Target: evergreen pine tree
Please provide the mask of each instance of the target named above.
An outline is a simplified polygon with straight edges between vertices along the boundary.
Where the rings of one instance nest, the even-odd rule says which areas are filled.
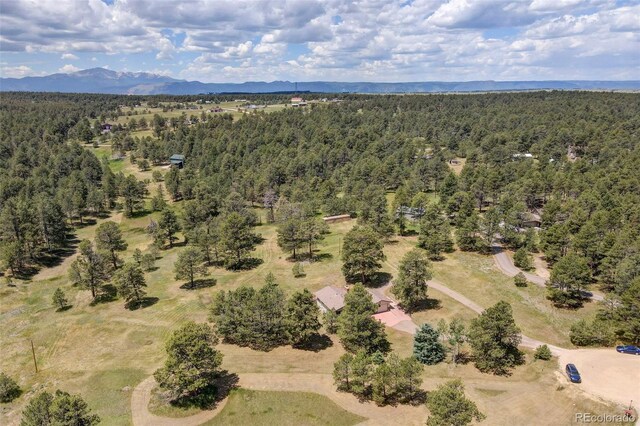
[[[416,359],[423,364],[430,365],[436,364],[444,360],[445,356],[445,350],[440,340],[439,333],[432,327],[429,324],[425,323],[418,330],[414,338],[413,353]]]

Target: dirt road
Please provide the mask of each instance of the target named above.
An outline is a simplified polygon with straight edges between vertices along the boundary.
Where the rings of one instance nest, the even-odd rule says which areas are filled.
[[[506,275],[513,277],[519,273],[522,272],[528,281],[541,287],[546,287],[546,279],[540,276],[523,271],[515,266],[510,256],[500,247],[493,247],[493,255],[496,266]],[[601,301],[605,299],[601,294],[591,293],[590,298],[596,301]]]
[[[344,409],[368,419],[361,425],[387,425],[394,424],[401,418],[403,425],[422,425],[427,414],[426,407],[422,405],[416,407],[405,405],[380,407],[371,402],[362,403],[354,396],[350,394],[336,391],[332,376],[328,374],[271,373],[248,373],[240,375],[238,384],[241,388],[254,390],[273,391],[311,392],[323,395],[327,397]],[[171,418],[158,416],[149,412],[148,407],[151,396],[151,392],[156,385],[154,378],[149,377],[138,385],[133,392],[131,402],[132,420],[134,426],[196,426],[214,418],[225,406],[227,399],[223,400],[214,410],[204,411],[192,416],[179,418]]]
[[[151,413],[148,408],[151,397],[151,392],[158,385],[152,375],[136,386],[132,393],[131,404],[132,421],[134,426],[197,426],[215,417],[224,407],[228,399],[224,399],[218,404],[214,410],[209,410],[203,411],[191,416],[180,418],[161,417]]]

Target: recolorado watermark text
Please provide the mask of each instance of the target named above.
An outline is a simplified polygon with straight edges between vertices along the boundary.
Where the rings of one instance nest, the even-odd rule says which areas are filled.
[[[591,423],[595,424],[600,423],[630,423],[636,420],[634,416],[630,414],[604,414],[582,413],[575,413],[575,423]]]

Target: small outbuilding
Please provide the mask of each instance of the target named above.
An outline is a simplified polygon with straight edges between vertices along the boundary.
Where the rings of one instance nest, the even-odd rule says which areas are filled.
[[[525,212],[522,218],[522,226],[525,228],[537,228],[541,227],[541,223],[542,223],[540,214],[532,212]]]
[[[177,154],[173,154],[169,159],[171,166],[174,166],[180,169],[184,168],[185,159],[184,155]]]
[[[342,214],[344,215],[339,215],[323,217],[323,221],[328,224],[333,223],[343,222],[346,221],[351,220],[351,216],[348,214]]]

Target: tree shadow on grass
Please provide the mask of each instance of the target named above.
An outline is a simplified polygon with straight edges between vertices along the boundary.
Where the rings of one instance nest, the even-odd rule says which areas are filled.
[[[38,273],[40,269],[31,265],[27,265],[29,266],[23,266],[20,270],[15,272],[14,277],[23,280],[29,280]]]
[[[140,302],[134,301],[127,302],[124,307],[129,310],[134,310],[143,309],[147,307],[151,306],[155,304],[159,301],[159,297],[143,297]]]
[[[381,287],[387,284],[391,281],[392,277],[393,276],[389,273],[385,272],[376,272],[373,278],[367,283],[367,287],[369,287],[376,288]]]
[[[427,397],[427,392],[421,389],[417,389],[410,397],[398,400],[399,403],[414,406],[420,406],[426,403]]]
[[[441,309],[441,301],[437,299],[428,298],[417,302],[411,307],[411,312],[415,312],[427,310],[437,310]]]
[[[204,279],[194,280],[193,285],[190,283],[186,283],[180,286],[181,289],[192,290],[196,290],[198,289],[211,287],[215,286],[217,282],[215,279],[211,278],[212,279]]]
[[[50,268],[61,265],[64,259],[74,254],[76,250],[79,241],[76,239],[69,241],[66,247],[52,250],[44,253],[37,258],[37,264],[46,268]]]
[[[216,407],[219,402],[223,400],[229,395],[230,391],[238,387],[239,378],[237,374],[229,372],[225,370],[218,376],[212,384],[196,395],[185,396],[169,402],[173,406],[183,408],[197,408],[203,410],[210,410]]]
[[[234,271],[245,271],[253,269],[261,265],[264,261],[258,258],[248,258],[229,266],[228,269]]]
[[[73,305],[65,305],[64,307],[60,307],[56,309],[56,312],[63,312],[67,311],[73,307]]]
[[[152,213],[152,210],[142,209],[144,210],[139,210],[135,211],[129,216],[127,217],[132,218],[139,218],[144,217]]]
[[[308,351],[317,352],[324,350],[332,346],[333,344],[332,340],[325,334],[315,334],[309,338],[305,341],[300,343],[292,346],[296,349],[304,350]]]
[[[455,364],[465,365],[472,361],[472,358],[469,352],[461,351],[456,355],[455,360]]]
[[[102,287],[100,293],[95,296],[94,300],[90,304],[90,306],[95,306],[99,304],[111,302],[117,299],[117,288],[111,284],[107,284]]]
[[[317,262],[329,261],[329,260],[333,259],[333,255],[330,253],[317,253],[319,254],[314,254],[312,261]]]
[[[73,227],[77,229],[81,229],[86,227],[95,225],[98,221],[94,218],[91,218],[83,217],[82,222],[76,221],[73,225]]]

